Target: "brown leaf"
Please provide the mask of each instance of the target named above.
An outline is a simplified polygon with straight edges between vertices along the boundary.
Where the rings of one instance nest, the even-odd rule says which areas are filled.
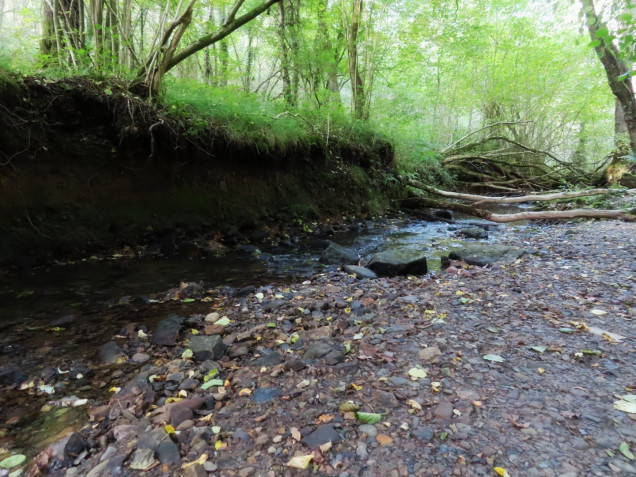
[[[513,426],[519,429],[527,428],[531,425],[528,423],[520,423],[517,421],[519,418],[519,416],[512,416],[510,420]]]
[[[382,446],[392,446],[393,444],[393,439],[389,436],[385,434],[378,434],[376,437],[376,441]]]

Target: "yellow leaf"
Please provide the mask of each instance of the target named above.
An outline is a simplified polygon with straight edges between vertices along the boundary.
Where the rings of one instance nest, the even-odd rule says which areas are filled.
[[[239,391],[238,395],[242,397],[249,396],[253,393],[252,392],[249,388],[244,388]]]
[[[169,425],[165,425],[164,429],[167,434],[175,434],[176,432],[175,428],[171,425],[167,424]]]
[[[465,293],[459,290],[457,292],[456,290],[456,295],[462,295]]]
[[[178,396],[183,398],[187,398],[188,394],[187,396],[187,391],[183,390],[180,390],[178,394]]]
[[[227,388],[229,388],[231,384],[229,380],[226,379],[224,383],[224,387]]]
[[[291,435],[294,440],[299,441],[303,438],[302,437],[298,429],[294,427],[293,426],[290,430]]]
[[[483,403],[481,401],[475,400],[471,402],[473,403],[472,404],[477,407],[479,407],[483,406]]]
[[[333,420],[334,416],[332,415],[324,414],[323,412],[316,420],[316,424],[327,423]]]
[[[351,383],[349,386],[349,388],[353,389],[355,391],[359,391],[363,389],[363,387],[361,386],[356,385],[355,383]]]
[[[545,369],[540,367],[537,369],[540,374],[544,374],[545,373]]]
[[[220,440],[217,440],[215,443],[215,449],[218,450],[222,449],[227,448],[227,444],[224,442]]]
[[[208,457],[207,454],[202,454],[198,459],[192,462],[188,463],[182,465],[182,469],[184,470],[193,465],[198,463],[198,464],[202,465],[206,462]]]
[[[345,307],[344,312],[347,314],[351,313],[351,309],[350,308],[346,308]]]
[[[326,443],[319,446],[322,453],[324,454],[328,452],[331,448],[332,446],[332,442],[330,441],[326,442]]]
[[[425,314],[434,314],[437,312],[434,310],[425,310]]]
[[[294,456],[286,465],[289,467],[300,469],[306,469],[311,461],[313,460],[313,455],[309,454],[311,455]]]
[[[119,387],[112,387],[108,390],[110,391],[108,392],[117,393],[122,389]]]
[[[498,467],[493,468],[493,469],[497,475],[501,476],[502,477],[510,477],[507,471],[504,468]]]
[[[407,401],[407,405],[408,405],[412,408],[418,411],[421,410],[422,410],[422,406],[416,401],[412,399],[411,399]]]
[[[393,443],[393,439],[389,436],[385,434],[378,434],[376,437],[376,441],[382,446],[391,446]]]

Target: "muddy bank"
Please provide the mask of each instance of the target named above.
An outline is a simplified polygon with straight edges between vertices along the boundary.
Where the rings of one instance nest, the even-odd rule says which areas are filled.
[[[389,143],[375,138],[362,145],[332,137],[327,140],[318,134],[284,149],[274,146],[266,150],[232,141],[222,125],[195,123],[195,117],[174,115],[148,105],[116,85],[98,84],[81,79],[57,81],[29,78],[18,84],[4,81],[0,93],[0,223],[5,233],[0,249],[0,263],[19,262],[27,265],[45,262],[61,256],[77,255],[143,242],[161,241],[168,233],[183,236],[205,232],[216,238],[252,230],[257,224],[285,222],[347,213],[374,214],[386,209],[401,192],[392,179],[393,151]]]

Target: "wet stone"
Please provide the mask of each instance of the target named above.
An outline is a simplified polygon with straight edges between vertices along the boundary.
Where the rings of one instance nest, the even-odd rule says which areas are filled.
[[[435,363],[439,362],[439,358],[443,355],[441,351],[438,347],[432,346],[434,347],[428,347],[424,349],[420,350],[418,354],[419,358],[425,361]]]
[[[127,359],[126,355],[120,347],[114,341],[110,341],[101,346],[98,352],[98,356],[100,361],[104,363],[114,364],[120,362]]]
[[[262,403],[270,401],[282,395],[282,390],[278,388],[274,388],[268,387],[270,388],[259,388],[255,390],[252,394],[252,400],[257,403]]]
[[[452,417],[453,413],[453,408],[452,404],[448,401],[444,399],[439,402],[433,413],[436,419],[448,419]]]
[[[213,360],[221,359],[225,353],[227,347],[220,336],[216,335],[209,336],[195,335],[190,340],[189,347],[193,352],[195,357],[198,361]]]
[[[131,360],[136,363],[143,363],[147,362],[150,358],[148,354],[140,352],[136,352],[132,357]]]
[[[152,343],[162,346],[174,346],[177,341],[181,327],[182,318],[177,315],[172,314],[158,324],[153,334],[152,339]]]
[[[415,438],[424,443],[429,443],[433,439],[434,435],[434,430],[429,427],[422,427],[413,430],[412,433]]]
[[[355,265],[344,265],[343,269],[346,273],[351,274],[355,274],[358,279],[373,279],[377,278],[377,274],[371,270],[367,268]]]
[[[314,431],[302,438],[302,443],[304,444],[312,450],[319,448],[322,445],[328,442],[335,443],[340,440],[340,435],[332,426],[328,425],[324,425],[319,427]]]
[[[136,470],[143,470],[151,466],[155,461],[155,454],[154,450],[150,449],[137,449],[134,453],[132,457],[132,461],[129,468]]]
[[[272,367],[278,365],[282,360],[282,356],[277,351],[267,350],[263,350],[262,356],[255,360],[251,364],[252,366],[261,367]]]
[[[321,340],[315,342],[309,346],[304,355],[304,359],[321,359],[331,361],[340,362],[345,361],[341,351],[325,340]]]
[[[198,463],[194,463],[194,464],[188,467],[184,472],[184,477],[207,477],[207,472],[203,465]]]

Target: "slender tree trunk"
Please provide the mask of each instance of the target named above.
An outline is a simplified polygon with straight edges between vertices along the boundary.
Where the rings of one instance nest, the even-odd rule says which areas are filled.
[[[55,31],[54,12],[50,3],[44,1],[43,7],[42,36],[40,42],[40,54],[47,56],[55,56],[57,52],[56,41],[55,37],[56,33]],[[50,63],[50,60],[45,60],[45,63]]]
[[[133,56],[134,46],[132,40],[132,7],[131,0],[124,0],[122,6],[121,33],[122,31],[121,45],[120,62],[127,70],[131,70],[133,66]]]
[[[1,32],[4,17],[5,1],[6,0],[0,0],[0,30]]]
[[[248,40],[246,59],[246,66],[243,84],[245,91],[249,93],[251,89],[252,74],[255,51],[253,44],[254,39],[253,37],[252,28],[248,28],[247,32]]]
[[[290,0],[283,0],[278,4],[279,10],[279,23],[277,32],[278,32],[281,63],[282,95],[288,104],[293,105],[293,98],[290,75],[290,57],[289,46],[287,40],[288,16],[287,5]]]
[[[353,0],[353,6],[351,22],[348,31],[347,42],[348,58],[349,74],[351,83],[352,97],[351,107],[353,116],[358,119],[367,119],[364,106],[365,102],[364,84],[361,76],[358,58],[358,35],[360,27],[362,6],[363,6],[363,0]]]
[[[104,20],[103,16],[104,10],[104,0],[91,0],[91,13],[93,30],[94,48],[94,65],[99,68],[103,64],[104,42]]]
[[[593,0],[581,0],[587,20],[587,25],[591,40],[596,45],[595,49],[604,68],[610,87],[620,104],[629,136],[632,152],[636,154],[636,100],[631,78],[625,78],[621,76],[629,71],[626,64],[620,59],[620,52],[608,36],[603,37],[601,29],[605,26],[597,15]]]

